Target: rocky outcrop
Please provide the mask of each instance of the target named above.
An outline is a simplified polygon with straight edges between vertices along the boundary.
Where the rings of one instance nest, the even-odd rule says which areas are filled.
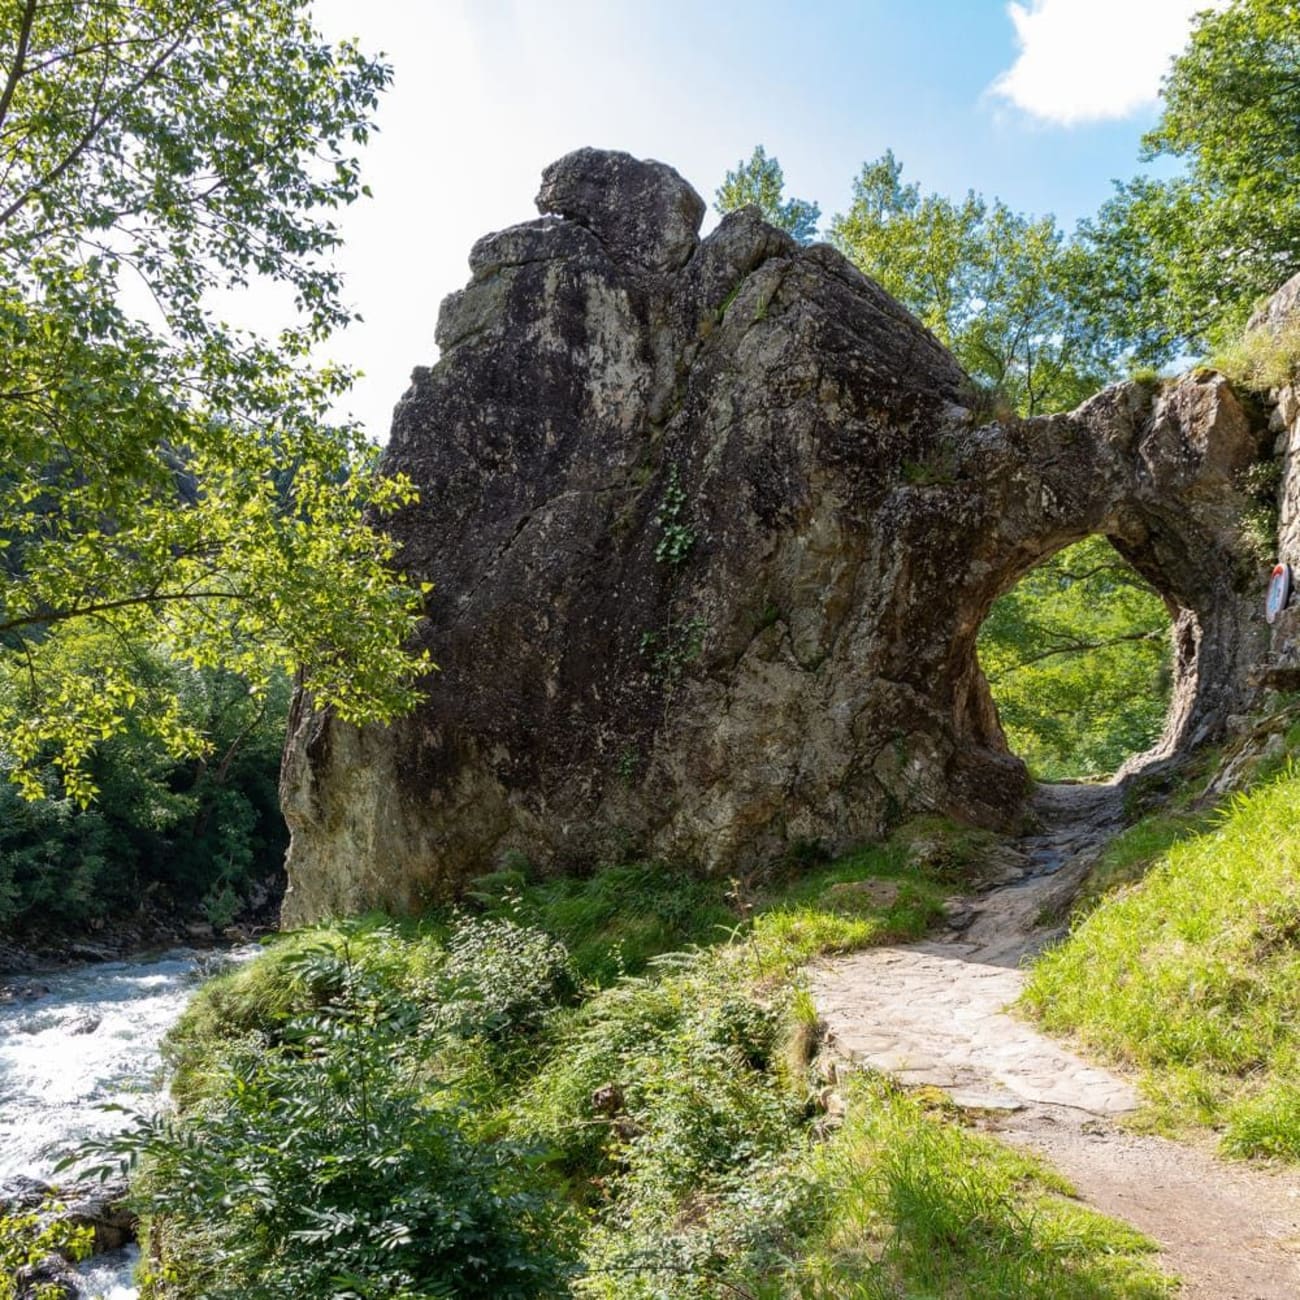
[[[1290,565],[1300,575],[1300,273],[1288,281],[1251,320],[1250,330],[1269,334],[1280,344],[1297,348],[1295,378],[1289,383],[1276,386],[1264,396],[1270,431],[1274,434],[1273,454],[1276,466],[1278,521],[1277,561]],[[1283,610],[1271,629],[1269,654],[1257,677],[1261,685],[1288,691],[1300,689],[1300,591],[1296,592],[1289,608]]]
[[[760,862],[815,842],[833,851],[873,837],[906,812],[940,809],[996,828],[1021,812],[1026,773],[1007,749],[975,653],[975,636],[993,600],[1060,547],[1102,533],[1162,592],[1176,621],[1178,680],[1165,749],[1210,735],[1244,700],[1246,671],[1261,647],[1259,568],[1238,541],[1239,473],[1258,456],[1266,432],[1220,376],[1203,373],[1170,387],[1132,383],[1109,389],[1069,416],[991,420],[954,359],[907,311],[826,245],[803,248],[744,209],[698,240],[703,203],[670,167],[585,149],[548,168],[539,200],[543,219],[484,237],[470,253],[471,283],[441,306],[438,365],[417,370],[397,409],[384,467],[415,479],[422,499],[392,521],[407,569],[436,584],[425,638],[441,666],[418,713],[390,728],[353,728],[297,699],[283,771],[283,804],[293,835],[285,916],[291,924],[372,904],[415,909],[516,853],[561,870],[639,854],[719,870]]]
[[[29,1216],[41,1227],[56,1223],[90,1230],[88,1250],[91,1255],[120,1250],[137,1239],[138,1217],[128,1206],[129,1185],[125,1179],[79,1182],[57,1186],[26,1176],[14,1176],[0,1184],[0,1217]],[[13,1278],[17,1300],[77,1300],[81,1293],[72,1256],[65,1251],[19,1267]]]

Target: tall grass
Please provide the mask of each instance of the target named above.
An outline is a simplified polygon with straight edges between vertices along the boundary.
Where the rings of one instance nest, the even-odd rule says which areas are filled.
[[[1293,382],[1300,373],[1300,322],[1293,321],[1276,330],[1256,329],[1245,332],[1220,350],[1212,360],[1212,365],[1229,378],[1255,391],[1264,391]]]
[[[806,1173],[818,1183],[834,1189],[824,1220],[774,1296],[796,1296],[803,1300],[891,1300],[903,1296],[931,1296],[954,1300],[1014,1297],[1020,1300],[1147,1300],[1172,1295],[1171,1283],[1144,1258],[1155,1247],[1136,1231],[1087,1209],[1070,1197],[1071,1188],[1038,1161],[959,1127],[950,1116],[879,1081],[867,1080],[852,1091],[848,1119],[835,1139],[809,1156]]]

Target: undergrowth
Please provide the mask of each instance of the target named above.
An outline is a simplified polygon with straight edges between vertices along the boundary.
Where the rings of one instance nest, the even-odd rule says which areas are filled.
[[[887,844],[831,864],[792,864],[757,878],[711,883],[650,867],[620,867],[581,882],[531,880],[526,867],[477,882],[471,906],[400,928],[376,919],[285,936],[256,961],[210,983],[196,998],[169,1042],[179,1115],[142,1121],[104,1153],[143,1159],[136,1193],[150,1223],[146,1294],[154,1300],[289,1297],[571,1296],[610,1300],[695,1300],[925,1296],[1158,1297],[1169,1292],[1145,1260],[1148,1242],[1079,1207],[1044,1169],[962,1129],[955,1112],[927,1107],[873,1078],[846,1087],[846,1118],[815,1066],[821,1025],[798,973],[811,958],[923,934],[957,875],[972,871],[989,838],[933,819],[905,827]]]
[[[18,1278],[25,1273],[28,1277],[53,1257],[71,1264],[86,1258],[92,1253],[94,1232],[90,1227],[73,1223],[62,1216],[63,1206],[56,1198],[47,1197],[39,1210],[25,1210],[0,1205],[0,1300],[64,1300],[67,1290],[59,1281],[19,1282]]]

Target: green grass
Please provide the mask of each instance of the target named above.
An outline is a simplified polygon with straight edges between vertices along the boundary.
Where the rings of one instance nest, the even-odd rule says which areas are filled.
[[[944,897],[958,881],[978,872],[981,858],[998,837],[936,816],[909,821],[888,840],[829,863],[794,859],[751,875],[731,878],[706,877],[653,862],[611,866],[589,877],[530,881],[525,870],[501,871],[472,883],[472,904],[490,915],[508,914],[565,942],[581,977],[601,987],[624,975],[638,975],[660,953],[720,944],[753,930],[770,965],[788,965],[824,952],[845,952],[877,943],[920,938],[938,914]],[[894,882],[898,896],[882,902],[883,894],[851,888],[869,881]]]
[[[474,883],[472,899],[489,914],[508,912],[523,922],[537,926],[565,943],[582,977],[603,985],[621,976],[641,972],[649,960],[660,953],[724,941],[741,919],[727,899],[728,882],[652,863],[613,866],[586,878],[566,878],[530,883],[522,872],[502,872]]]
[[[796,1296],[804,1300],[892,1300],[900,1296],[960,1298],[1016,1297],[1020,1300],[1136,1300],[1173,1295],[1172,1285],[1148,1260],[1154,1244],[1130,1228],[1091,1211],[1071,1198],[1071,1188],[1038,1161],[960,1127],[946,1110],[935,1110],[879,1081],[865,1080],[851,1091],[847,1122],[833,1140],[809,1154],[805,1176],[833,1190],[823,1222],[803,1245],[802,1257],[773,1296]]]
[[[1300,371],[1300,324],[1293,322],[1278,330],[1260,329],[1245,332],[1213,357],[1212,366],[1230,379],[1250,389],[1261,392],[1292,382]]]
[[[1162,859],[1175,844],[1200,834],[1212,824],[1215,814],[1204,810],[1160,811],[1142,819],[1118,834],[1106,847],[1083,886],[1076,905],[1080,912],[1090,911],[1116,890],[1141,880],[1155,863]]]
[[[1300,776],[1290,770],[1233,799],[1209,826],[1162,817],[1111,846],[1112,864],[1131,864],[1153,853],[1157,860],[1141,881],[1102,900],[1061,946],[1043,955],[1030,976],[1023,1005],[1052,1032],[1073,1035],[1092,1052],[1141,1071],[1154,1116],[1166,1126],[1207,1125],[1219,1132],[1226,1152],[1300,1159],[1300,940]]]
[[[599,1224],[591,1237],[590,1269],[576,1291],[603,1300],[652,1300],[662,1297],[708,1300],[895,1300],[933,1296],[934,1300],[1153,1300],[1174,1295],[1174,1285],[1151,1261],[1154,1244],[1130,1228],[1081,1206],[1066,1183],[1039,1162],[960,1126],[951,1108],[935,1109],[878,1078],[861,1076],[848,1084],[845,1121],[822,1142],[795,1143],[751,1171],[744,1185],[724,1187],[650,1226],[636,1213]]]
[[[962,1129],[953,1109],[934,1110],[875,1079],[849,1086],[846,1122],[834,1125],[812,1066],[822,1028],[799,971],[816,956],[922,936],[956,881],[977,875],[995,837],[931,817],[904,826],[886,843],[830,863],[791,862],[751,878],[715,882],[643,864],[613,868],[585,880],[531,881],[519,870],[479,880],[465,909],[399,928],[368,921],[285,936],[254,962],[205,986],[168,1043],[182,1111],[218,1115],[259,1053],[297,1053],[293,1017],[326,1013],[337,991],[309,974],[330,964],[302,959],[312,947],[348,951],[362,988],[381,991],[378,1003],[419,1025],[398,1035],[395,1078],[426,1081],[436,1114],[457,1113],[467,1142],[537,1151],[526,1173],[537,1193],[582,1225],[572,1255],[572,1295],[606,1300],[828,1300],[832,1297],[1158,1297],[1168,1292],[1144,1259],[1149,1245],[1126,1229],[1083,1210],[1042,1166]],[[219,1261],[226,1229],[210,1215],[199,1222],[161,1223],[155,1237],[177,1265],[194,1252]],[[181,1286],[149,1291],[156,1300],[189,1298]]]

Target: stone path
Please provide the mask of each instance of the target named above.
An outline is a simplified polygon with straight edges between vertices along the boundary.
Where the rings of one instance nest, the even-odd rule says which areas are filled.
[[[1004,1010],[1023,988],[1022,961],[1060,934],[1069,903],[1122,818],[1121,794],[1114,786],[1053,786],[1040,789],[1034,804],[1044,830],[1019,842],[991,891],[949,905],[949,930],[924,943],[875,949],[819,964],[809,972],[812,996],[827,1026],[827,1045],[853,1063],[892,1074],[906,1085],[939,1087],[1001,1138],[1037,1151],[1072,1181],[1084,1199],[1104,1212],[1127,1220],[1161,1244],[1163,1263],[1184,1282],[1180,1295],[1193,1300],[1300,1300],[1300,1177],[1250,1166],[1226,1164],[1198,1148],[1125,1131],[1117,1122],[1140,1101],[1130,1081],[1075,1055]]]
[[[1023,977],[1015,970],[978,964],[970,958],[970,944],[927,944],[862,953],[817,972],[811,987],[818,1010],[832,1028],[837,1048],[859,1063],[894,1075],[905,1085],[938,1087],[950,1092],[959,1106],[1014,1110],[1031,1103],[1067,1106],[1098,1115],[1120,1115],[1135,1108],[1139,1101],[1130,1084],[1072,1054],[1001,1010],[1019,995]]]

